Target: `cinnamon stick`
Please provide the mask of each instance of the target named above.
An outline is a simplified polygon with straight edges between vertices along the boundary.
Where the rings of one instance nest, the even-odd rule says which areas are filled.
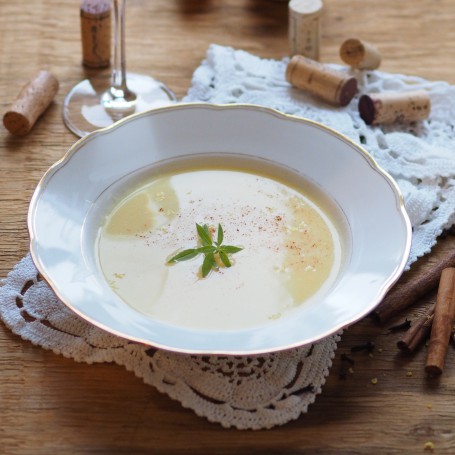
[[[440,281],[435,307],[434,318],[431,332],[430,341],[425,369],[428,374],[432,376],[436,376],[442,374],[450,338],[452,331],[453,321],[455,317],[455,268],[451,267],[443,270]]]
[[[421,274],[412,278],[405,284],[396,286],[391,289],[377,308],[372,314],[378,321],[382,323],[388,320],[410,306],[419,299],[437,286],[443,269],[450,267],[455,267],[455,249],[434,265],[431,269],[427,270]]]
[[[397,343],[397,347],[402,351],[408,354],[413,352],[420,346],[430,333],[434,317],[434,313],[435,305],[433,304],[427,311],[414,322],[410,328],[404,335]]]

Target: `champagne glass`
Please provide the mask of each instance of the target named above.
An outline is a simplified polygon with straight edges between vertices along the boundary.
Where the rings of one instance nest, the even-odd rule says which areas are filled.
[[[175,102],[176,98],[172,91],[163,83],[148,76],[126,72],[125,39],[125,8],[126,0],[112,0],[114,17],[114,47],[113,70],[110,76],[101,76],[83,80],[71,89],[65,98],[63,108],[63,118],[67,128],[80,137],[84,136],[95,130],[108,126],[121,119],[132,114]]]

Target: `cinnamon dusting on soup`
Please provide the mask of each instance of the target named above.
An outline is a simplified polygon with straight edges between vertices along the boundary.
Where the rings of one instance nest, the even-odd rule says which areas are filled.
[[[153,177],[125,194],[106,216],[106,220],[99,233],[98,251],[101,268],[112,288],[126,303],[148,316],[164,322],[184,327],[221,330],[241,329],[273,322],[290,314],[322,288],[333,284],[341,263],[342,245],[336,226],[325,212],[298,187],[292,186],[268,176],[241,169],[211,167],[182,170]],[[166,265],[167,259],[179,249],[193,248],[198,242],[194,223],[207,224],[214,234],[219,222],[223,226],[225,243],[241,246],[242,250],[230,258],[235,266],[227,268],[220,264],[206,280],[197,275],[201,259],[191,259],[175,266]]]

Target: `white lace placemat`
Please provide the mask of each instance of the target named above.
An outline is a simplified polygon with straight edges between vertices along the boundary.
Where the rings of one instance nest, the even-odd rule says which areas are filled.
[[[266,355],[242,357],[196,356],[177,354],[155,349],[111,335],[89,324],[67,309],[41,279],[28,255],[10,273],[0,289],[0,316],[12,331],[35,344],[80,362],[116,362],[201,416],[225,426],[243,429],[263,429],[286,423],[304,414],[320,392],[331,366],[339,335],[333,335],[317,343],[288,351]],[[417,124],[398,124],[386,127],[367,127],[357,113],[357,97],[346,108],[334,108],[319,102],[310,96],[289,86],[284,77],[286,61],[264,60],[243,51],[212,45],[208,51],[206,59],[196,71],[185,102],[236,103],[260,104],[291,114],[311,118],[334,128],[365,146],[381,166],[395,178],[402,190],[413,227],[413,243],[408,265],[430,250],[439,234],[454,223],[455,213],[454,179],[455,175],[455,133],[451,120],[455,118],[455,88],[443,82],[430,82],[419,78],[378,72],[355,72],[362,93],[389,90],[405,90],[421,88],[429,91],[432,103],[431,119]]]

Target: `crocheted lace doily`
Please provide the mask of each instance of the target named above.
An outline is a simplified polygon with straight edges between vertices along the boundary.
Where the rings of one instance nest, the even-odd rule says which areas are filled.
[[[85,322],[64,306],[39,276],[28,255],[10,273],[0,289],[0,314],[6,325],[26,340],[80,362],[116,362],[201,416],[227,427],[233,426],[240,429],[261,429],[283,424],[304,414],[320,392],[330,369],[339,336],[333,335],[317,343],[283,352],[247,357],[192,356],[158,350],[111,335]],[[384,127],[367,127],[357,113],[357,97],[346,108],[335,108],[319,102],[311,96],[290,87],[284,77],[286,61],[264,60],[243,51],[212,45],[208,51],[206,59],[196,71],[185,102],[200,101],[225,104],[234,103],[260,104],[288,113],[313,119],[332,127],[365,146],[381,166],[395,178],[401,188],[413,227],[413,243],[408,265],[431,249],[440,233],[453,224],[455,215],[454,204],[455,153],[454,128],[450,120],[455,118],[455,88],[443,82],[430,82],[419,78],[378,72],[356,72],[361,92],[372,92],[423,88],[430,93],[432,104],[431,118],[421,123],[405,123]]]

